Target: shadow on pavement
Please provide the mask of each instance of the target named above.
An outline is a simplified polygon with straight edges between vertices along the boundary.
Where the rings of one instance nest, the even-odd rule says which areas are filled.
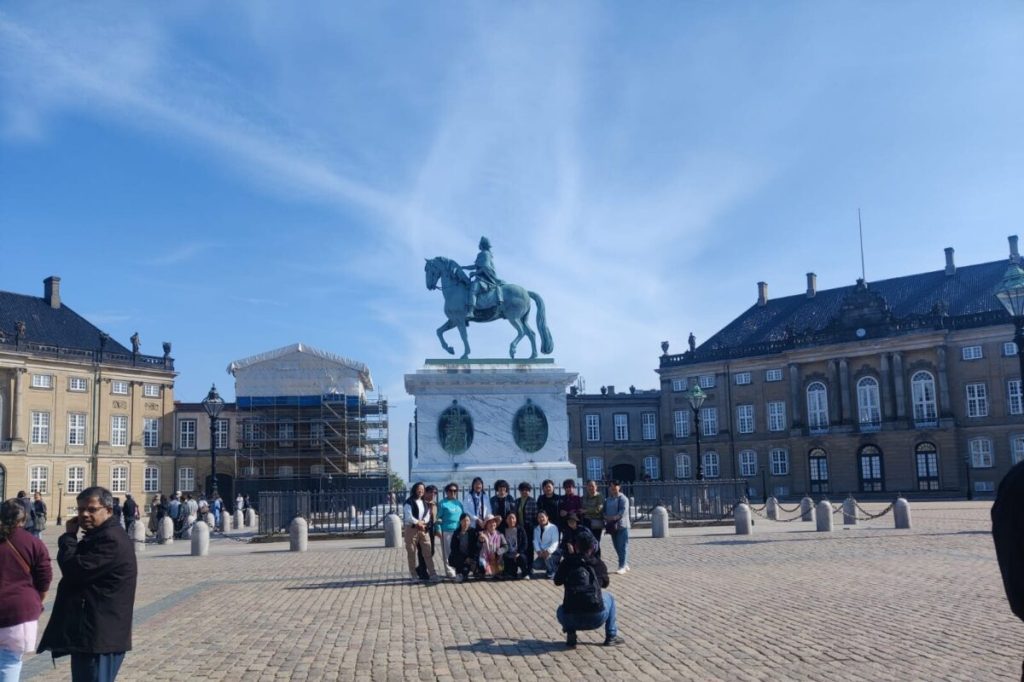
[[[343,581],[335,581],[283,588],[289,590],[343,589],[347,588],[405,584],[410,586],[414,585],[408,578],[383,578],[379,579],[359,579]],[[417,583],[416,585],[429,586],[432,583]]]
[[[477,642],[445,647],[447,651],[465,651],[492,655],[509,656],[533,656],[554,651],[566,651],[564,640],[555,641],[530,639],[513,640],[509,639],[482,639]],[[580,644],[585,644],[581,640]]]

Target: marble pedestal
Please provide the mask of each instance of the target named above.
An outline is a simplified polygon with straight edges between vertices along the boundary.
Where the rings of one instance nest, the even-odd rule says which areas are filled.
[[[465,491],[473,478],[479,476],[489,488],[498,479],[506,479],[514,489],[523,480],[536,486],[544,479],[552,479],[559,485],[566,478],[578,478],[577,470],[568,458],[568,422],[565,389],[577,379],[577,374],[556,366],[551,359],[524,360],[483,359],[479,360],[427,360],[423,368],[405,376],[406,391],[415,398],[416,412],[410,447],[410,482],[421,481],[442,487],[453,480]]]

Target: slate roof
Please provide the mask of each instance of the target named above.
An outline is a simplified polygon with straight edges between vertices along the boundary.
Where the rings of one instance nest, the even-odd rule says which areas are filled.
[[[744,357],[785,351],[790,348],[859,340],[855,333],[856,328],[867,329],[867,339],[904,334],[924,329],[968,327],[1010,323],[1011,319],[993,293],[1005,274],[1010,262],[1004,260],[956,268],[955,274],[947,275],[943,269],[867,283],[866,288],[853,285],[818,291],[812,299],[804,293],[770,300],[763,307],[755,304],[698,347],[694,353],[661,356],[661,366],[688,364],[726,357]]]
[[[100,348],[100,329],[62,303],[59,309],[53,309],[45,298],[0,291],[0,328],[6,344],[14,344],[17,321],[25,322],[25,334],[22,340],[32,343],[71,349],[76,349],[99,352]],[[131,354],[129,350],[111,338],[107,342],[105,349],[108,353]]]

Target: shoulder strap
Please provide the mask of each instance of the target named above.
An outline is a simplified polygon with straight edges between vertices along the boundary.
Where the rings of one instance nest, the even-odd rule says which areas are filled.
[[[31,570],[27,562],[23,557],[18,549],[12,543],[9,538],[5,538],[5,544],[11,548],[17,558],[19,563],[25,571],[27,575],[31,575]]]

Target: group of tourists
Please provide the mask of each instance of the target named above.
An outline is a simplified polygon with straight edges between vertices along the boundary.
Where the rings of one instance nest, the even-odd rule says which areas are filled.
[[[196,498],[190,493],[177,492],[169,498],[165,495],[154,495],[150,505],[149,532],[156,536],[161,520],[167,516],[173,521],[175,537],[190,538],[192,529],[197,520],[203,519],[207,513],[212,513],[216,527],[221,527],[222,515],[227,512],[225,502],[217,492],[213,493],[208,501],[202,492]],[[245,509],[249,507],[249,497],[240,495],[235,500],[236,509]]]

